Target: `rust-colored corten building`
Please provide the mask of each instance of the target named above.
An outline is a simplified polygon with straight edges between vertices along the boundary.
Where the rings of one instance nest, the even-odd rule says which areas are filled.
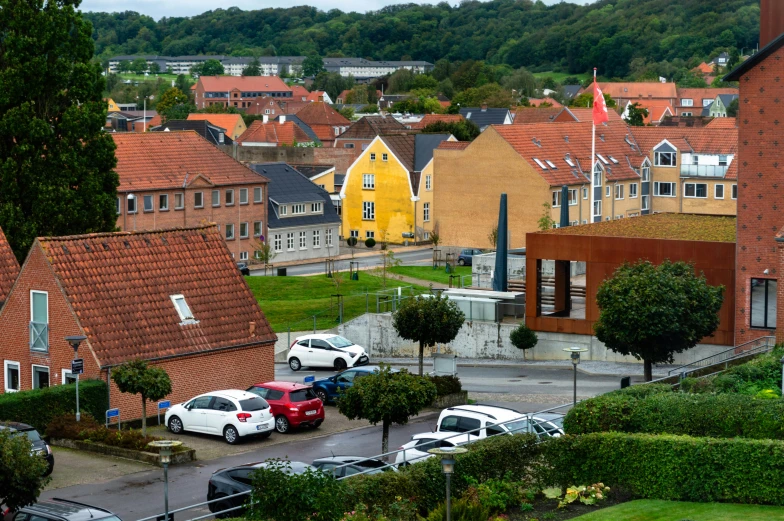
[[[71,382],[73,378],[69,369],[74,352],[64,337],[71,335],[86,335],[78,354],[84,361],[84,377],[110,381],[111,368],[128,360],[144,359],[165,369],[172,380],[171,402],[183,401],[195,395],[215,389],[240,388],[274,378],[274,343],[277,339],[243,277],[239,273],[223,239],[214,225],[193,228],[135,233],[123,232],[37,239],[34,243],[0,314],[4,339],[0,351],[4,364],[4,392],[24,390]],[[120,393],[112,382],[110,386],[111,407],[120,407],[123,419],[139,418],[141,411],[139,396]]]
[[[784,337],[777,326],[784,318],[784,285],[778,286],[778,279],[783,270],[781,242],[775,239],[784,224],[782,213],[784,209],[784,132],[781,125],[782,117],[776,102],[784,98],[784,68],[784,9],[781,2],[774,0],[762,0],[760,4],[761,12],[761,49],[727,76],[728,80],[739,82],[739,98],[738,193],[737,276],[736,343],[741,344],[756,338],[776,333],[778,341],[783,341]]]
[[[125,231],[156,230],[216,223],[235,259],[243,262],[253,255],[262,236],[267,237],[267,179],[232,158],[194,132],[150,132],[142,133],[112,134],[116,144],[117,167],[120,183],[117,202],[118,228]]]
[[[708,284],[725,286],[724,302],[720,311],[720,324],[714,336],[703,339],[704,344],[733,345],[735,314],[735,218],[676,214],[657,214],[616,221],[605,222],[528,234],[526,262],[526,325],[537,331],[593,335],[593,325],[598,320],[599,310],[596,301],[596,293],[602,281],[611,276],[622,263],[647,260],[657,264],[667,260],[693,262],[696,272],[704,272]],[[585,263],[585,273],[571,277],[569,270],[571,261]]]

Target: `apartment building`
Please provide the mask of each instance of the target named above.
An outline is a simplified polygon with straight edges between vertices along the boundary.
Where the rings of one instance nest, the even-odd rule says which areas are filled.
[[[257,106],[255,104],[267,97],[284,100],[293,100],[292,90],[277,76],[204,76],[199,78],[193,90],[194,94],[194,103],[200,110],[214,104],[241,109],[246,109]]]
[[[243,71],[253,59],[252,57],[239,57],[219,55],[173,56],[143,55],[127,55],[114,57],[109,60],[109,72],[114,73],[120,72],[118,68],[121,61],[131,62],[136,59],[143,58],[147,61],[148,66],[157,63],[161,72],[169,71],[173,74],[190,74],[192,66],[203,64],[206,60],[214,59],[220,61],[224,68],[225,75],[241,76]],[[258,58],[262,75],[278,75],[283,72],[294,75],[301,73],[301,64],[305,56],[267,56]]]
[[[323,58],[324,67],[327,72],[335,72],[344,77],[351,76],[358,80],[363,80],[380,77],[389,74],[391,74],[400,69],[408,69],[415,73],[422,73],[432,71],[434,64],[424,61],[373,61],[362,58]]]
[[[267,217],[267,179],[224,153],[195,132],[173,132],[113,134],[116,146],[117,168],[120,182],[116,208],[118,229],[125,231],[153,230],[197,226],[207,223],[216,223],[232,255],[239,261],[246,261],[258,247],[259,237],[266,235]]]

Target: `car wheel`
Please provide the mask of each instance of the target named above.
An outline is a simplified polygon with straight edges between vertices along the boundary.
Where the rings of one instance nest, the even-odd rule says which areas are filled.
[[[466,263],[464,259],[460,259],[459,258],[458,263],[460,266],[465,266]]]
[[[292,371],[299,371],[302,367],[300,362],[298,358],[294,357],[293,357],[289,359],[289,367],[290,367]]]
[[[211,512],[215,513],[232,508],[232,503],[228,500],[223,500],[210,503],[209,507]],[[232,511],[228,512],[216,514],[215,518],[224,519],[233,517],[237,511]],[[226,496],[224,493],[215,497],[217,499],[225,498]]]
[[[336,371],[341,371],[347,368],[347,364],[345,360],[341,358],[336,358],[334,362],[334,367]]]
[[[316,392],[317,397],[321,400],[322,403],[326,404],[328,400],[328,397],[326,391],[322,389],[317,389]]]
[[[290,428],[290,424],[287,418],[283,415],[279,415],[275,421],[275,427],[276,431],[280,433],[284,433],[288,432]]]
[[[240,437],[235,427],[231,425],[229,425],[224,428],[223,436],[226,442],[233,445],[239,443]]]
[[[172,416],[168,423],[168,427],[170,431],[174,434],[181,434],[184,430],[182,422],[180,418],[176,416]]]

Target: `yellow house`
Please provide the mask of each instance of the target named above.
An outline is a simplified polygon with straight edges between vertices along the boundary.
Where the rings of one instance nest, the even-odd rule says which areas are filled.
[[[342,212],[342,236],[356,237],[360,242],[372,237],[379,242],[401,243],[407,240],[427,240],[435,222],[433,203],[433,151],[444,141],[455,141],[454,137],[447,134],[411,134],[405,135],[376,136],[348,169],[340,193]]]
[[[120,112],[120,109],[113,99],[110,98],[106,98],[105,101],[107,102],[108,106],[108,112]]]

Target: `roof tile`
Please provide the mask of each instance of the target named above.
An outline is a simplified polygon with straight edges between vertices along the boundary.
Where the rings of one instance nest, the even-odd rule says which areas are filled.
[[[277,76],[200,76],[199,81],[202,85],[204,91],[213,92],[227,92],[235,88],[242,91],[253,92],[290,92],[292,89],[286,85],[284,81]]]
[[[297,125],[291,121],[287,121],[283,123],[277,121],[265,123],[259,120],[255,120],[251,125],[236,141],[241,145],[248,143],[275,143],[279,145],[292,145],[296,143],[307,143],[313,140]]]
[[[0,304],[5,300],[20,271],[20,266],[4,234],[2,229],[0,229]]]

